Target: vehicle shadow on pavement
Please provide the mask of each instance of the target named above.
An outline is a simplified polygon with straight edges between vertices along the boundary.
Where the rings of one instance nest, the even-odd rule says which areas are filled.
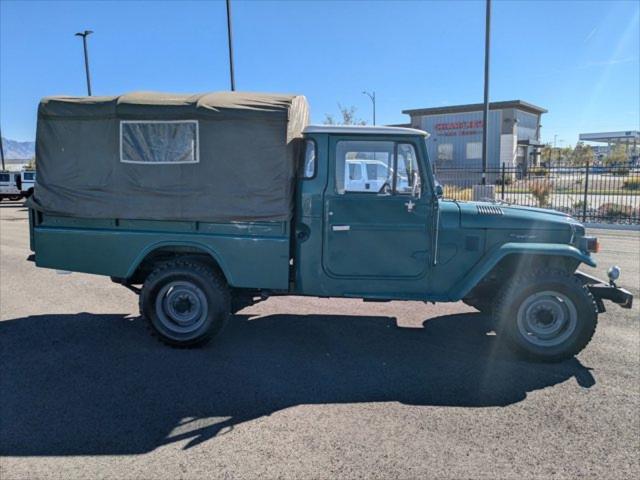
[[[523,400],[529,392],[574,379],[586,389],[596,383],[591,374],[577,359],[551,365],[522,362],[497,345],[485,316],[471,313],[436,317],[424,322],[424,328],[401,328],[389,317],[275,315],[260,317],[236,316],[220,339],[201,349],[179,350],[168,348],[150,338],[142,319],[116,315],[96,315],[85,313],[73,315],[41,315],[0,322],[0,456],[130,454],[149,452],[164,444],[186,441],[185,449],[229,432],[235,425],[297,405],[366,402],[398,402],[414,405],[472,407],[504,406]]]

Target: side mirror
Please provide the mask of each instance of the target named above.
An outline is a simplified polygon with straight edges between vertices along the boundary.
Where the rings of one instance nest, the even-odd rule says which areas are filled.
[[[435,193],[437,198],[442,198],[444,193],[442,185],[438,184],[436,184],[435,187]]]

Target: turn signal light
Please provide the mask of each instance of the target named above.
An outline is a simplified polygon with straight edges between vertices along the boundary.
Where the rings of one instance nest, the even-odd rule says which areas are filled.
[[[598,239],[595,237],[590,237],[586,236],[581,238],[581,250],[589,252],[598,253],[600,250],[600,245]]]

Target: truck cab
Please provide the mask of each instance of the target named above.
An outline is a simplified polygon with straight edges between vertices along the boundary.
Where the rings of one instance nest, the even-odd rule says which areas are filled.
[[[426,299],[429,289],[429,279],[435,252],[435,223],[438,216],[438,203],[426,154],[425,133],[417,130],[388,127],[319,127],[306,127],[304,134],[304,164],[298,181],[295,224],[295,288],[299,293],[327,296],[362,297],[372,299]],[[361,175],[350,177],[359,167]]]

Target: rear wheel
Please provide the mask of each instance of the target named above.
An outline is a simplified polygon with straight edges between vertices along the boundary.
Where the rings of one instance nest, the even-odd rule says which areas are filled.
[[[573,357],[589,343],[595,331],[597,323],[597,313],[594,299],[588,290],[571,274],[564,271],[544,269],[517,277],[507,285],[498,293],[494,307],[494,320],[498,333],[505,338],[514,350],[525,357],[543,361],[558,361]]]
[[[22,195],[13,195],[8,197],[10,201],[18,201],[22,199]]]
[[[220,274],[206,264],[187,260],[176,260],[160,265],[148,276],[143,286],[139,299],[141,313],[147,321],[153,333],[163,342],[170,345],[184,347],[200,345],[219,334],[229,318],[230,302],[229,290],[225,281]]]

